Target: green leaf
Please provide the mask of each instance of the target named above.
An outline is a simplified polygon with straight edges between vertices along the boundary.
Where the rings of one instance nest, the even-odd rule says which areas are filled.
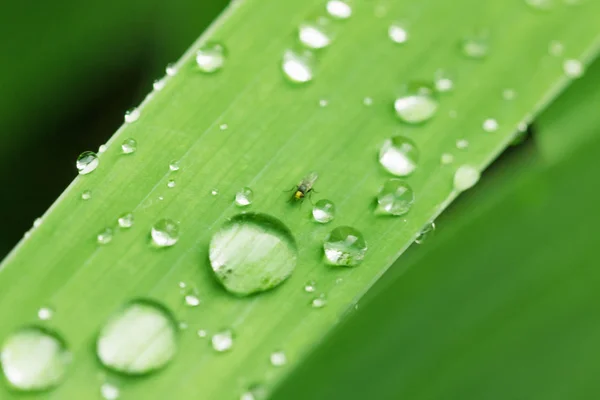
[[[188,327],[179,334],[179,351],[169,366],[145,380],[111,376],[121,387],[124,398],[235,398],[257,383],[269,394],[304,358],[409,245],[426,223],[437,216],[457,194],[453,189],[454,172],[462,165],[470,165],[476,173],[490,163],[512,139],[517,125],[546,105],[568,80],[563,73],[563,58],[548,55],[548,43],[557,38],[565,45],[567,58],[590,59],[599,33],[594,17],[600,6],[591,2],[577,6],[558,5],[546,13],[528,8],[525,4],[468,0],[395,3],[354,2],[352,18],[337,22],[337,33],[331,45],[317,52],[313,82],[293,86],[281,73],[283,51],[296,45],[296,29],[303,20],[325,12],[321,1],[290,2],[249,0],[235,3],[177,64],[179,71],[162,90],[151,94],[140,108],[140,119],[121,128],[109,143],[96,171],[77,179],[46,214],[40,226],[9,255],[0,273],[1,315],[0,337],[34,321],[38,307],[48,306],[56,311],[49,324],[66,339],[75,361],[65,382],[49,394],[49,398],[89,398],[97,395],[96,377],[102,368],[92,350],[97,334],[110,316],[134,299],[149,298],[161,303]],[[232,217],[242,212],[233,202],[234,194],[245,186],[254,190],[254,201],[248,210],[277,218],[290,230],[298,247],[297,266],[291,277],[276,289],[243,299],[228,293],[215,280],[208,260],[211,237]],[[375,196],[390,176],[377,162],[377,152],[386,139],[399,133],[409,138],[421,152],[417,170],[406,179],[416,196],[410,212],[401,218],[374,214]],[[404,84],[429,87],[440,67],[454,75],[455,91],[441,95],[433,119],[417,125],[402,124],[393,113],[393,103]],[[363,234],[369,247],[363,262],[354,269],[324,265],[323,241],[334,227],[350,226]],[[312,171],[318,172],[313,199],[327,198],[335,202],[337,219],[325,226],[312,221],[309,202],[290,204],[289,190]],[[227,56],[222,71],[204,75],[195,64],[194,51],[207,42],[223,44]],[[150,245],[151,226],[163,218],[180,221],[180,238],[172,247],[159,249]],[[483,29],[489,34],[489,54],[483,59],[469,59],[458,50],[464,39]],[[215,352],[208,339],[195,334],[200,329],[210,334],[232,331],[233,347],[227,352]],[[388,26],[397,19],[405,20],[410,39],[402,45],[387,38]],[[199,307],[187,307],[179,283],[200,296]],[[129,230],[117,227],[117,218],[131,211],[136,221]],[[122,155],[120,144],[129,137],[138,142],[136,153]],[[98,245],[96,235],[113,230],[111,243]],[[422,109],[406,118],[422,117],[436,107],[431,101]],[[493,117],[500,127],[487,133],[481,125]],[[269,355],[277,353],[275,364],[281,364],[281,350],[288,362],[282,366],[273,366]],[[518,95],[512,100],[503,99],[502,92],[513,88]],[[453,164],[439,163],[443,153],[454,154]],[[303,286],[314,279],[317,292],[306,293]],[[468,140],[468,149],[456,150],[456,140]],[[170,160],[179,160],[179,171],[169,170]],[[84,190],[93,191],[90,200],[80,199]]]

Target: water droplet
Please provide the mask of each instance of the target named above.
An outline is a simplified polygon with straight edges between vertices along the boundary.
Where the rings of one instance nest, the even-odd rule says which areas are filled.
[[[460,139],[456,141],[456,147],[461,150],[464,149],[468,148],[469,144],[468,140],[464,139]]]
[[[314,308],[322,308],[326,306],[327,302],[327,300],[325,294],[320,294],[319,296],[314,298],[311,302],[311,306]]]
[[[211,195],[213,196],[217,196],[219,193],[218,189],[212,189],[211,191]]]
[[[407,138],[400,136],[396,136],[386,140],[381,147],[379,153],[379,162],[387,171],[396,176],[407,176],[415,171],[419,157],[419,152],[415,144]]]
[[[304,289],[305,292],[310,293],[314,292],[316,289],[316,281],[312,280],[305,284]]]
[[[122,309],[110,317],[101,330],[97,343],[97,356],[104,366],[119,372],[135,375],[145,374],[163,367],[173,358],[177,349],[175,320],[167,309],[153,302],[146,300],[138,300],[128,304]]]
[[[319,102],[319,106],[322,107],[326,107],[328,105],[328,101],[325,99],[320,99]]]
[[[98,167],[99,161],[97,154],[93,152],[89,151],[84,151],[86,152],[81,153],[78,158],[76,162],[76,167],[80,175],[88,174],[95,170]]]
[[[4,375],[12,387],[24,391],[35,391],[48,389],[57,386],[64,378],[71,356],[67,349],[65,342],[56,334],[48,330],[36,327],[28,327],[17,331],[8,336],[3,343],[1,354],[1,362]]]
[[[226,56],[224,48],[222,45],[215,43],[209,43],[202,46],[196,53],[196,62],[200,70],[205,73],[212,73],[217,71],[221,69],[224,65]]]
[[[187,322],[183,321],[181,321],[180,323],[179,321],[178,327],[180,330],[184,330],[188,328],[188,326]]]
[[[114,400],[118,399],[120,395],[120,391],[119,388],[109,383],[103,383],[100,388],[101,395],[103,399],[108,400]]]
[[[370,97],[365,97],[363,100],[363,104],[366,106],[371,106],[373,103],[373,99]]]
[[[132,109],[127,110],[124,118],[126,123],[132,123],[138,120],[140,116],[140,111],[136,108],[130,108]]]
[[[329,200],[325,199],[320,199],[322,200],[317,201],[313,207],[312,212],[313,217],[316,222],[323,223],[327,223],[333,220],[335,216],[335,206],[333,202]]]
[[[226,330],[220,332],[213,335],[211,339],[212,345],[214,350],[221,352],[227,351],[231,349],[233,345],[233,336],[231,330]]]
[[[177,74],[178,70],[177,66],[173,63],[166,65],[166,74],[169,76],[174,76]]]
[[[107,244],[111,242],[113,238],[113,230],[110,228],[106,228],[97,234],[97,243],[103,245]]]
[[[388,36],[393,42],[401,44],[406,42],[408,39],[408,32],[403,24],[399,22],[394,22],[389,26],[388,31]]]
[[[196,295],[192,294],[189,294],[184,297],[184,298],[186,305],[190,306],[191,307],[195,307],[199,305],[200,304],[200,300]]]
[[[468,189],[474,186],[478,181],[480,177],[480,174],[478,170],[472,166],[468,165],[461,165],[456,171],[454,177],[454,188],[459,191],[463,191]]]
[[[46,321],[51,319],[53,315],[53,311],[51,308],[45,307],[43,307],[39,309],[37,314],[39,319],[42,320]]]
[[[179,238],[179,224],[173,220],[167,219],[161,219],[152,226],[151,233],[151,237],[153,242],[155,246],[160,247],[168,247],[172,246],[178,242]]]
[[[321,49],[330,45],[332,32],[329,22],[326,18],[320,17],[313,23],[306,22],[299,25],[298,38],[303,45],[311,49]]]
[[[159,91],[163,89],[166,83],[165,79],[158,79],[153,82],[153,89],[157,91]]]
[[[430,222],[422,229],[415,240],[415,243],[420,244],[421,244],[432,234],[436,227],[434,222]]]
[[[550,10],[554,7],[555,3],[554,5],[555,0],[525,0],[526,4],[533,9],[542,11],[546,11]]]
[[[516,96],[516,91],[513,89],[508,88],[503,90],[502,95],[503,99],[508,101],[513,100]]]
[[[176,181],[172,179],[167,182],[167,187],[170,188],[174,188],[176,185]]]
[[[403,181],[398,179],[389,179],[380,190],[377,196],[377,200],[378,206],[377,211],[381,213],[388,214],[396,216],[400,216],[408,213],[414,202],[414,193],[411,187]]]
[[[92,195],[92,191],[90,190],[84,190],[81,195],[82,200],[87,200],[91,199]]]
[[[548,48],[548,53],[552,56],[557,57],[561,56],[564,52],[564,47],[563,43],[557,40],[553,40],[549,43]]]
[[[284,365],[287,363],[287,359],[286,354],[282,351],[275,351],[277,352],[273,352],[270,356],[270,361],[273,366],[279,367]]]
[[[252,386],[248,388],[246,392],[245,392],[241,395],[239,400],[259,400],[266,399],[267,397],[267,393],[265,388],[261,385],[252,385]]]
[[[426,121],[433,117],[438,107],[438,101],[430,85],[416,83],[412,83],[406,86],[402,94],[395,100],[394,107],[399,118],[406,123],[414,124]]]
[[[98,152],[99,154],[104,153],[107,149],[107,145],[103,144],[99,146]]]
[[[203,329],[201,329],[197,331],[197,335],[202,338],[206,337],[207,335],[207,331]]]
[[[440,160],[442,164],[449,164],[453,162],[454,161],[454,157],[452,154],[448,153],[443,153],[441,156]]]
[[[331,0],[327,2],[326,9],[330,16],[337,19],[345,19],[349,18],[352,14],[352,9],[350,5],[347,1],[337,0]]]
[[[461,47],[463,55],[469,58],[476,59],[481,59],[487,56],[489,52],[489,47],[490,47],[488,34],[485,32],[479,32],[474,35],[464,38],[461,43]]]
[[[444,70],[437,70],[434,76],[434,80],[435,86],[436,91],[442,93],[451,91],[454,87],[454,83],[450,73]]]
[[[249,187],[245,187],[235,194],[235,203],[236,205],[241,207],[250,205],[253,201],[254,195],[253,191]]]
[[[297,251],[295,241],[290,231],[282,222],[266,214],[246,213],[235,216],[222,227],[211,239],[209,255],[211,266],[217,278],[228,291],[240,295],[246,295],[267,290],[277,286],[290,276],[296,265]]]
[[[584,72],[583,64],[579,61],[574,59],[566,59],[563,64],[563,69],[566,76],[570,78],[578,78],[582,76]]]
[[[36,218],[33,223],[33,227],[35,228],[39,228],[37,227],[41,226],[42,222],[43,222],[42,218]]]
[[[484,121],[482,125],[483,129],[487,132],[493,132],[497,131],[498,127],[499,127],[498,123],[495,119],[491,118],[489,118]]]
[[[221,124],[219,127],[221,131],[227,130],[228,128],[228,124]]]
[[[288,80],[294,83],[304,83],[312,80],[313,76],[314,62],[312,54],[308,52],[299,52],[291,50],[286,50],[283,56],[282,69]]]
[[[169,169],[174,172],[174,171],[178,171],[180,169],[180,165],[179,161],[176,160],[172,160],[169,165]]]
[[[118,225],[122,228],[130,228],[133,226],[134,222],[134,217],[132,213],[128,212],[123,214],[118,218]]]
[[[362,234],[357,230],[351,227],[345,226],[341,226],[332,230],[326,238],[324,242],[324,248],[325,256],[328,262],[333,265],[346,266],[355,266],[361,263],[367,251],[367,244]]]
[[[187,288],[185,287],[187,286],[185,282],[181,281],[178,284],[179,287],[183,289],[183,288]]]
[[[127,138],[129,139],[126,139],[122,142],[121,147],[123,154],[129,154],[134,153],[137,149],[137,144],[136,140],[132,138]]]

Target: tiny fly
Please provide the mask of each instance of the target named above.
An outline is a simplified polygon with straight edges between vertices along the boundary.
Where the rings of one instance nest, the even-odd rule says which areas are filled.
[[[290,201],[300,201],[304,199],[306,195],[313,191],[313,186],[319,175],[315,172],[311,172],[299,182],[297,186],[293,190],[294,192]]]

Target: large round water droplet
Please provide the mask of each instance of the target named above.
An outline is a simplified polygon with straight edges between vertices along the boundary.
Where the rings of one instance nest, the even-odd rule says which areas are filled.
[[[326,7],[327,11],[331,17],[338,19],[345,19],[349,18],[352,14],[352,9],[350,5],[347,1],[339,0],[328,0]]]
[[[248,213],[235,216],[220,229],[211,239],[209,255],[211,266],[217,278],[228,291],[240,295],[247,295],[267,290],[277,286],[291,275],[296,265],[297,253],[295,241],[289,229],[280,221],[270,216],[263,214]]]
[[[329,22],[326,18],[321,17],[315,22],[305,22],[299,25],[298,38],[303,45],[311,49],[321,49],[330,45],[331,41],[332,31]]]
[[[292,50],[288,50],[284,52],[282,64],[282,69],[288,80],[294,83],[305,83],[311,81],[313,77],[314,62],[312,54],[308,52],[297,52]]]
[[[149,373],[163,367],[173,358],[177,349],[176,334],[177,330],[175,320],[169,311],[158,304],[145,300],[137,300],[127,305],[111,317],[101,330],[97,343],[97,354],[102,364],[113,370],[124,373],[137,375]]]
[[[416,168],[419,157],[419,153],[415,144],[408,139],[401,136],[396,136],[385,141],[382,146],[379,153],[379,160],[382,166],[390,173],[397,176],[406,176],[412,173]]]
[[[414,193],[411,187],[403,181],[398,179],[390,179],[382,187],[377,197],[378,206],[377,211],[381,213],[399,216],[406,214],[410,209],[414,201]]]
[[[92,172],[98,167],[99,161],[97,154],[93,152],[89,151],[84,151],[86,152],[81,153],[77,159],[76,164],[77,169],[80,175],[84,175]]]
[[[355,266],[361,263],[367,251],[367,244],[362,234],[357,230],[348,226],[341,226],[332,230],[323,243],[325,256],[328,262],[333,265],[346,266]]]
[[[406,86],[402,94],[395,100],[394,107],[399,118],[403,121],[411,124],[420,123],[428,120],[434,116],[438,108],[438,100],[431,86],[426,84],[413,83]]]
[[[167,219],[162,219],[155,223],[151,230],[151,237],[154,245],[158,247],[167,247],[172,246],[178,242],[179,238],[179,224],[173,220]]]
[[[48,330],[36,327],[29,327],[18,330],[7,337],[3,344],[0,357],[4,375],[11,386],[21,391],[35,391],[49,389],[59,384],[63,379],[71,359],[65,343],[58,335]]]
[[[209,43],[202,46],[196,53],[196,62],[200,70],[205,73],[212,73],[217,71],[221,69],[225,62],[225,57],[226,57],[224,48],[222,45],[214,43]]]
[[[461,165],[456,171],[454,177],[454,188],[459,191],[463,191],[468,189],[475,185],[478,181],[480,177],[480,173],[475,167],[468,165]]]
[[[313,217],[316,222],[323,223],[327,223],[333,220],[335,216],[335,206],[333,202],[329,200],[325,199],[320,199],[322,200],[317,201],[314,206],[312,212]]]

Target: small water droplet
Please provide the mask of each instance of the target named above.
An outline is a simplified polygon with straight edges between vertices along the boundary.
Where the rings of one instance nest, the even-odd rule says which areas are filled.
[[[398,179],[390,179],[381,188],[377,196],[377,200],[378,206],[377,211],[384,214],[399,216],[406,214],[412,206],[414,201],[414,193],[411,187],[403,181]]]
[[[178,327],[180,330],[184,330],[188,328],[188,326],[187,322],[183,321],[181,321],[180,323],[179,321]]]
[[[132,138],[127,138],[129,139],[126,139],[122,142],[121,147],[123,154],[129,154],[134,153],[137,149],[137,144],[136,140]]]
[[[103,144],[99,146],[98,152],[99,154],[104,153],[107,149],[107,145]]]
[[[582,76],[584,72],[584,67],[582,63],[578,60],[574,59],[566,59],[563,64],[563,69],[566,76],[570,78],[578,78]]]
[[[282,68],[283,71],[288,80],[294,83],[305,83],[311,81],[313,78],[314,60],[312,54],[309,52],[299,52],[292,50],[286,50],[283,55]]]
[[[231,349],[233,345],[233,336],[231,330],[224,330],[213,335],[211,339],[213,349],[219,352],[227,351]]]
[[[468,189],[474,186],[478,181],[480,177],[480,173],[477,169],[472,166],[468,165],[461,165],[456,171],[454,177],[454,188],[459,191],[463,191]]]
[[[238,206],[242,207],[250,205],[253,201],[254,195],[253,191],[249,187],[245,187],[236,193],[235,198],[235,204]]]
[[[554,6],[555,0],[525,0],[525,3],[531,8],[537,10],[543,11],[547,11],[551,10]]]
[[[265,388],[261,385],[253,385],[250,387],[241,395],[239,400],[262,400],[267,398],[267,393]]]
[[[173,357],[177,351],[176,325],[175,320],[170,312],[160,305],[148,300],[138,300],[128,304],[122,309],[110,317],[100,332],[96,349],[98,358],[106,367],[119,372],[135,375],[145,374],[164,367]]]
[[[227,130],[228,128],[228,124],[221,124],[219,127],[220,130],[223,131]]]
[[[422,244],[434,231],[436,227],[434,222],[430,222],[422,229],[415,240],[415,243],[420,244]]]
[[[316,222],[323,223],[327,223],[333,220],[335,216],[335,206],[333,202],[329,200],[325,199],[320,199],[322,200],[317,201],[313,207],[312,212],[313,217]]]
[[[118,219],[118,225],[122,228],[131,228],[134,224],[134,218],[133,213],[129,212],[122,214]]]
[[[311,306],[314,308],[322,308],[326,306],[327,304],[327,300],[325,294],[320,294],[319,296],[314,298],[311,302]]]
[[[84,151],[86,152],[81,153],[77,159],[76,163],[76,167],[80,175],[88,174],[94,171],[98,167],[99,161],[97,154],[93,152],[89,151]]]
[[[373,99],[370,97],[365,97],[363,100],[363,104],[366,106],[371,106],[373,103]]]
[[[287,363],[287,359],[286,354],[282,351],[275,351],[277,352],[273,352],[270,356],[270,361],[272,365],[278,367],[283,366]]]
[[[53,315],[53,311],[51,308],[45,307],[43,307],[39,309],[37,314],[39,319],[42,320],[46,321],[51,319]]]
[[[135,108],[130,108],[132,109],[127,110],[124,118],[126,123],[132,123],[138,120],[140,116],[140,112],[139,109]]]
[[[166,66],[166,74],[169,76],[174,76],[177,74],[178,70],[177,66],[173,63],[171,63]]]
[[[296,265],[297,251],[295,241],[290,231],[282,222],[268,215],[252,213],[245,213],[235,216],[222,227],[211,239],[209,251],[210,263],[217,278],[228,291],[240,295],[247,295],[268,290],[277,286],[290,276]]]
[[[513,100],[516,96],[516,91],[513,89],[509,88],[502,90],[502,95],[503,99],[508,101]]]
[[[454,82],[449,72],[444,70],[437,70],[434,76],[434,82],[436,91],[442,93],[451,91],[454,87]]]
[[[90,190],[84,190],[81,195],[82,200],[87,200],[91,199],[92,195],[92,191]]]
[[[158,79],[153,82],[153,88],[155,91],[159,91],[163,89],[166,83],[165,79]]]
[[[489,39],[489,35],[485,32],[479,32],[471,36],[464,38],[461,43],[461,48],[463,55],[469,58],[476,59],[481,59],[485,57],[489,54],[490,46]]]
[[[36,218],[33,223],[33,227],[35,228],[39,228],[37,227],[41,226],[42,222],[43,222],[42,218]]]
[[[386,140],[381,147],[379,153],[379,163],[390,173],[397,176],[406,176],[412,174],[416,168],[419,157],[419,152],[415,144],[407,138],[400,136],[396,136]]]
[[[457,149],[461,149],[462,150],[468,148],[469,144],[468,140],[464,139],[460,139],[456,141],[456,145]]]
[[[431,85],[416,83],[411,83],[405,87],[402,94],[394,101],[394,107],[399,118],[406,123],[414,124],[426,121],[433,117],[437,110],[439,104]]]
[[[110,228],[106,228],[97,234],[97,243],[103,245],[107,244],[111,242],[113,238],[113,230]]]
[[[55,333],[48,330],[36,327],[28,327],[17,331],[9,335],[4,341],[0,355],[2,367],[6,379],[12,387],[22,391],[36,391],[49,389],[58,385],[64,378],[71,356],[67,349],[65,342]]]
[[[352,9],[350,5],[347,1],[337,0],[331,0],[327,2],[326,7],[327,11],[331,17],[338,19],[345,19],[349,18],[352,14]]]
[[[491,118],[489,118],[484,121],[482,125],[483,129],[487,132],[493,132],[497,131],[498,127],[499,127],[498,123],[495,119]]]
[[[562,56],[564,52],[564,47],[563,43],[557,40],[553,40],[549,43],[548,48],[548,52],[551,56],[558,57]]]
[[[308,293],[311,293],[316,291],[316,281],[312,280],[310,281],[308,281],[304,286],[304,291]]]
[[[176,185],[176,181],[172,179],[167,182],[167,187],[170,188],[174,188]]]
[[[325,99],[320,99],[319,102],[319,106],[322,107],[326,107],[328,105],[328,101]]]
[[[321,49],[330,45],[332,39],[331,38],[332,34],[328,19],[322,17],[315,22],[306,22],[299,25],[298,35],[299,41],[305,46],[311,49]]]
[[[355,266],[361,263],[367,251],[367,245],[362,233],[351,227],[345,226],[341,226],[332,230],[325,240],[323,244],[325,256],[328,262],[333,265],[346,266]]]
[[[151,237],[154,245],[158,247],[168,247],[172,246],[178,242],[179,238],[179,224],[173,220],[167,219],[161,219],[152,226],[151,233]]]
[[[196,62],[200,70],[205,73],[212,73],[217,71],[221,69],[224,65],[226,56],[224,47],[217,43],[207,43],[200,48],[196,53]]]
[[[448,153],[443,153],[441,156],[440,160],[442,164],[446,165],[451,163],[454,161],[454,157],[452,154]]]
[[[178,286],[182,289],[186,288],[186,286],[187,286],[185,282],[181,281],[178,284]]]
[[[211,191],[211,195],[213,196],[217,196],[219,193],[218,189],[212,189]]]
[[[159,201],[163,201],[164,199],[164,197],[163,196],[159,196],[158,199]]]
[[[186,305],[190,306],[191,307],[195,307],[199,305],[200,304],[200,300],[196,295],[192,294],[189,294],[184,297],[184,298]]]
[[[389,26],[388,31],[388,36],[393,42],[401,44],[406,42],[408,39],[408,32],[404,24],[400,22],[394,22]]]
[[[201,329],[197,331],[197,335],[202,338],[206,337],[207,335],[207,331],[203,329]]]
[[[174,172],[179,170],[180,169],[180,165],[179,161],[175,160],[172,160],[169,165],[169,169]]]
[[[103,399],[108,400],[114,400],[118,399],[120,395],[120,391],[118,387],[113,385],[109,383],[103,383],[100,388],[101,395]]]

